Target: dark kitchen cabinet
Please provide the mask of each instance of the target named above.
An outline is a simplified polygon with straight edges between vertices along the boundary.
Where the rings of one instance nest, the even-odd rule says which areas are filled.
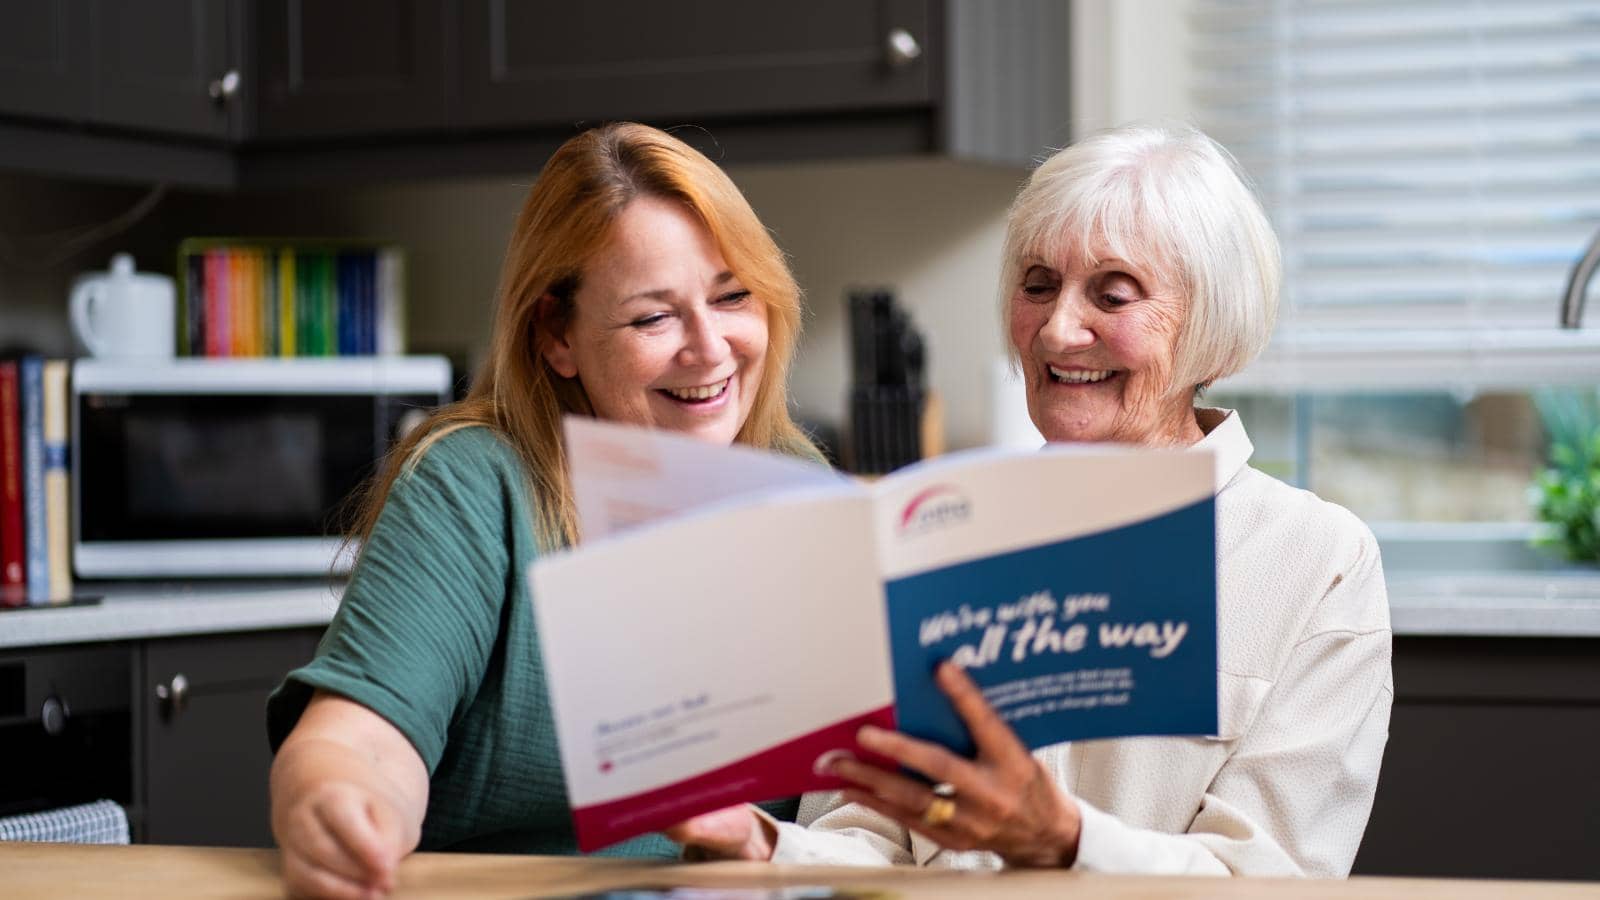
[[[317,630],[289,630],[151,640],[144,644],[138,715],[143,725],[144,843],[271,847],[267,780],[271,758],[265,735],[265,702],[286,673],[311,659],[318,636]]]
[[[676,4],[634,0],[569,4],[482,0],[157,0],[132,5],[105,0],[45,0],[0,4],[0,170],[216,188],[279,187],[530,172],[559,144],[588,123],[632,119],[672,129],[722,163],[940,153],[954,157],[1022,166],[1068,139],[1068,4],[1055,0],[705,0]]]
[[[133,727],[129,701],[135,649],[131,644],[104,644],[0,650],[0,817],[109,799],[133,810],[135,769],[131,754]]]
[[[11,0],[0,7],[5,27],[0,27],[0,113],[22,116],[72,120],[84,117],[89,112],[92,84],[89,63],[89,0]]]
[[[1600,776],[1595,750],[1600,744],[1600,646],[1593,638],[1452,637],[1399,636],[1394,639],[1395,703],[1373,811],[1353,872],[1359,875],[1600,880],[1600,855],[1594,851],[1600,830]]]
[[[225,846],[271,847],[268,795],[270,762],[265,726],[265,700],[287,672],[312,659],[321,628],[295,628],[0,650],[0,787],[0,816],[38,812],[107,798],[126,809],[134,843],[174,843]]]
[[[135,4],[98,0],[43,0],[39,2],[10,2],[0,7],[0,116],[47,119],[113,129],[224,140],[238,133],[238,100],[222,89],[235,57],[230,47],[235,4],[205,0],[149,0]]]
[[[929,4],[923,0],[818,0],[804,3],[751,3],[746,0],[703,0],[687,4],[665,4],[648,0],[625,0],[588,4],[533,4],[502,0],[468,0],[464,3],[459,61],[463,119],[466,125],[508,127],[602,119],[632,119],[662,122],[930,106],[934,100]]]
[[[265,0],[252,4],[250,45],[256,54],[255,78],[258,82],[251,138],[267,141],[445,130],[449,123],[448,67],[454,57],[451,39],[455,32],[456,4],[445,0],[342,0],[333,4],[308,0]]]
[[[94,124],[222,141],[238,135],[241,124],[240,71],[232,36],[237,32],[238,4],[213,0],[141,0],[137,3],[97,0],[92,18],[94,102],[88,119]]]

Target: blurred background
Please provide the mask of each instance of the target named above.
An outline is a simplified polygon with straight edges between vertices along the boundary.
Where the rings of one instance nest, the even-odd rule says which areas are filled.
[[[1600,3],[1564,0],[1510,3],[1427,0],[880,0],[565,4],[485,0],[148,0],[0,0],[0,351],[79,355],[65,311],[74,280],[129,252],[140,270],[181,279],[179,242],[196,237],[331,239],[382,243],[404,251],[406,352],[445,355],[464,378],[484,353],[498,269],[519,203],[550,150],[585,124],[631,118],[672,129],[723,165],[788,254],[807,297],[806,328],[791,384],[799,418],[850,458],[853,376],[850,295],[888,293],[914,333],[926,402],[918,451],[1039,442],[1006,368],[996,285],[1006,208],[1037,158],[1096,128],[1152,117],[1196,122],[1230,149],[1253,179],[1284,241],[1286,284],[1279,334],[1261,362],[1210,391],[1209,402],[1242,410],[1257,448],[1254,465],[1354,509],[1382,541],[1398,633],[1396,734],[1360,872],[1600,878],[1600,652],[1600,414],[1600,339],[1580,262],[1600,228]]]

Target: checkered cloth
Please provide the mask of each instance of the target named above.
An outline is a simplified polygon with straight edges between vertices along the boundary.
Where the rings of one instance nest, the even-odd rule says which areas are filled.
[[[0,842],[39,842],[93,844],[130,844],[128,817],[123,808],[111,800],[100,800],[92,803],[29,814],[0,818]]]

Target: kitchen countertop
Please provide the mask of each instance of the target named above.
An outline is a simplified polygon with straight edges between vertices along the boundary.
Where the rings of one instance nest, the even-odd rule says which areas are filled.
[[[267,582],[195,582],[80,584],[80,593],[102,597],[97,603],[0,612],[0,649],[101,641],[166,637],[193,634],[321,626],[333,618],[343,583],[324,581],[271,581]],[[1388,577],[1392,622],[1397,636],[1600,637],[1600,570],[1587,571],[1454,575],[1397,572]]]
[[[100,598],[94,603],[0,611],[0,648],[166,637],[194,634],[321,626],[331,621],[344,585],[324,580],[286,580],[261,582],[79,583],[78,595]]]
[[[1600,637],[1600,569],[1543,572],[1450,574],[1397,572],[1387,577],[1394,634],[1406,636],[1596,637]]]

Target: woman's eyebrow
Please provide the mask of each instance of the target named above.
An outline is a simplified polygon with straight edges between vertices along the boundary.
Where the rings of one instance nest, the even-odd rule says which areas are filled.
[[[620,304],[639,299],[660,300],[670,300],[676,293],[670,288],[657,288],[634,292],[625,296],[617,302]]]

